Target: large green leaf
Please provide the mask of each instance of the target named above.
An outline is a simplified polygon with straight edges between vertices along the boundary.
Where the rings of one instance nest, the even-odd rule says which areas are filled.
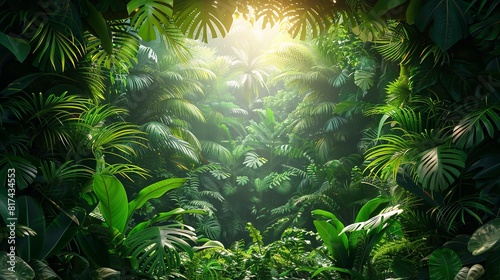
[[[128,200],[126,192],[121,182],[114,176],[107,174],[96,174],[93,178],[93,189],[99,200],[100,210],[108,226],[115,228],[123,234],[127,221],[128,215]]]
[[[326,0],[318,0],[314,1],[306,1],[308,2],[297,1],[283,2],[288,4],[283,5],[281,11],[277,11],[281,16],[282,18],[286,18],[289,24],[288,31],[294,39],[297,35],[301,40],[305,40],[307,35],[310,34],[314,37],[325,33],[332,24],[333,21],[330,16],[332,13],[332,6],[330,2]]]
[[[246,166],[251,168],[256,169],[260,167],[267,162],[267,159],[262,157],[259,157],[256,153],[252,152],[247,152],[249,153],[246,153],[244,162],[242,163]]]
[[[131,24],[135,30],[136,29],[143,40],[147,41],[156,40],[156,35],[155,30],[164,30],[163,26],[168,24],[173,13],[173,0],[158,1],[156,0],[132,0],[127,5],[127,12],[132,15]]]
[[[456,253],[449,249],[445,248],[443,249],[439,249],[434,251],[429,258],[429,266],[430,280],[449,280],[454,278],[460,270],[462,266],[460,259]]]
[[[43,247],[38,258],[42,260],[56,253],[66,246],[74,237],[77,232],[80,228],[86,214],[84,210],[80,208],[74,208],[67,212],[65,211],[61,212],[48,226],[46,230],[46,237],[44,242]]]
[[[441,145],[425,151],[421,154],[421,159],[417,168],[418,179],[424,188],[433,191],[444,191],[458,178],[461,173],[462,168],[464,168],[467,155],[465,152],[448,146],[449,145]]]
[[[88,16],[86,19],[87,22],[91,28],[91,32],[100,39],[101,45],[104,50],[109,54],[112,54],[113,48],[112,38],[112,34],[109,25],[103,17],[101,13],[97,10],[95,6],[88,1],[86,1]]]
[[[431,193],[426,190],[420,185],[415,183],[409,175],[405,173],[398,173],[396,178],[396,182],[400,188],[401,187],[422,199],[431,206],[436,206],[443,205],[443,197],[441,193]]]
[[[204,42],[208,41],[209,35],[214,39],[219,33],[223,38],[231,27],[233,19],[233,14],[236,8],[236,1],[200,0],[175,0],[175,22],[186,35],[190,38],[197,39],[201,38]]]
[[[433,0],[427,0],[420,10],[415,21],[415,23],[420,30],[423,31],[428,28],[430,29],[430,36],[433,40],[443,51],[448,49],[460,40],[467,37],[469,33],[468,25],[471,19],[468,8],[468,3],[461,0],[441,0],[437,1]]]
[[[500,217],[487,223],[480,227],[475,231],[471,237],[467,247],[470,252],[474,255],[478,255],[483,253],[491,249],[500,239]]]
[[[347,235],[344,233],[340,234],[344,228],[344,226],[340,220],[332,213],[327,211],[317,209],[312,211],[312,216],[316,218],[313,222],[318,234],[326,247],[330,255],[338,262],[337,265],[341,265],[343,267],[348,267],[350,261],[349,256],[349,241]]]
[[[171,179],[166,179],[155,183],[148,186],[141,190],[138,194],[128,205],[128,219],[130,219],[133,214],[135,210],[141,207],[149,200],[153,198],[158,198],[162,196],[167,192],[173,189],[178,188],[183,185],[186,179],[182,178],[169,178]]]
[[[15,256],[14,257],[13,263],[15,267],[15,271],[13,272],[8,269],[12,267],[12,263],[8,262],[12,260],[10,255],[9,257],[7,252],[0,252],[0,279],[5,280],[29,280],[34,279],[35,273],[33,270],[21,257]]]
[[[338,265],[344,266],[349,263],[349,247],[347,237],[345,234],[340,234],[340,231],[335,228],[329,221],[314,220],[313,222],[316,229],[324,245],[327,249],[332,258],[336,260]]]
[[[131,230],[128,234],[131,235],[137,232],[142,230],[147,227],[156,223],[162,222],[166,221],[170,219],[174,216],[185,214],[206,214],[206,212],[202,210],[198,209],[191,209],[185,210],[181,208],[175,208],[173,210],[156,214],[152,219],[140,223],[133,228]]]
[[[136,259],[140,271],[150,275],[154,275],[159,277],[168,275],[170,271],[180,266],[180,257],[177,251],[179,249],[188,253],[191,256],[195,253],[188,241],[196,242],[196,236],[192,227],[177,223],[169,225],[150,227],[144,229],[133,234],[129,234],[123,245],[127,246],[124,253]]]
[[[355,222],[362,222],[366,221],[371,218],[374,214],[378,214],[377,210],[379,211],[386,207],[391,200],[390,198],[378,197],[372,199],[364,204],[362,208],[359,211],[356,217]]]
[[[39,203],[36,199],[30,196],[23,195],[16,198],[17,202],[18,220],[17,222],[30,228],[36,232],[35,236],[30,235],[20,238],[16,238],[16,247],[18,251],[18,255],[27,261],[37,257],[38,254],[43,247],[46,235],[45,217],[44,212]]]
[[[24,40],[20,38],[16,38],[8,35],[2,32],[0,32],[0,44],[4,46],[12,52],[15,56],[17,60],[22,63],[26,58],[28,55],[30,51],[30,47],[29,43]]]
[[[483,275],[485,271],[482,265],[478,264],[474,264],[471,268],[467,267],[463,267],[459,272],[454,279],[455,280],[475,280],[479,278]]]

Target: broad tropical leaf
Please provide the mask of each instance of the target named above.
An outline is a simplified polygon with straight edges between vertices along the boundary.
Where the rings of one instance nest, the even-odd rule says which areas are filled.
[[[471,237],[468,246],[468,250],[474,255],[478,255],[483,253],[489,250],[496,245],[500,238],[500,219],[498,218],[483,225],[476,230]]]
[[[75,208],[68,211],[61,212],[48,226],[46,230],[46,237],[44,241],[43,247],[37,259],[42,260],[58,252],[63,248],[68,245],[69,242],[73,240],[77,232],[80,228],[86,215],[85,211],[82,208]]]
[[[225,36],[232,24],[233,18],[233,14],[236,8],[236,2],[232,1],[198,0],[177,0],[174,5],[175,13],[175,22],[186,35],[190,38],[197,39],[201,38],[203,42],[208,42],[209,34],[213,39],[220,34],[223,38]]]
[[[142,39],[146,41],[156,40],[156,35],[155,31],[163,31],[163,26],[168,24],[173,14],[173,0],[160,1],[152,0],[132,0],[127,5],[127,10],[130,15],[132,15],[131,24],[135,30],[137,30]]]
[[[201,140],[201,146],[202,152],[210,156],[213,156],[221,162],[225,162],[227,163],[232,161],[233,156],[231,152],[226,148],[220,144],[216,142],[207,140],[203,140],[202,142]]]
[[[170,271],[180,266],[180,257],[177,251],[179,249],[187,253],[191,256],[195,253],[188,241],[196,242],[195,230],[188,226],[177,223],[169,225],[149,227],[139,231],[129,234],[124,243],[126,247],[126,253],[136,260],[140,271],[149,275],[163,276],[168,275]]]
[[[455,277],[462,267],[461,261],[457,254],[451,249],[443,248],[445,249],[439,249],[434,251],[429,258],[429,271],[431,280],[446,280],[453,279]]]
[[[8,35],[2,32],[0,32],[0,44],[4,46],[10,51],[14,54],[17,60],[22,63],[26,58],[28,55],[30,51],[30,47],[29,43],[24,40],[20,38],[16,38]]]
[[[126,73],[128,70],[136,61],[140,44],[138,35],[132,31],[130,26],[125,22],[118,21],[110,24],[110,29],[113,36],[113,49],[111,53],[109,53],[100,45],[102,44],[100,39],[88,33],[86,37],[87,42],[86,46],[88,51],[88,55],[92,62],[107,69],[114,67]]]
[[[173,210],[156,214],[151,220],[145,221],[140,223],[133,228],[131,230],[128,234],[131,235],[136,234],[134,233],[139,232],[145,228],[150,226],[156,223],[164,222],[168,220],[174,220],[176,216],[186,214],[200,214],[198,215],[206,214],[206,212],[202,210],[198,209],[190,209],[186,210],[181,208],[175,208]]]
[[[16,238],[16,247],[18,255],[27,261],[37,258],[40,251],[44,245],[46,235],[45,216],[44,212],[39,202],[34,197],[23,195],[16,198],[18,215],[18,219],[17,222],[30,228],[37,233],[33,236],[29,235],[21,238]]]
[[[141,207],[149,200],[153,198],[158,198],[162,196],[167,192],[173,189],[180,187],[185,183],[186,179],[180,178],[169,178],[171,179],[166,179],[155,183],[148,186],[141,190],[138,194],[128,205],[128,219],[130,219],[135,211],[137,209]]]
[[[458,178],[461,173],[461,171],[465,166],[465,161],[467,157],[466,153],[460,150],[445,145],[441,145],[425,151],[421,155],[421,159],[417,168],[418,179],[420,183],[422,183],[423,188],[433,191],[444,191]]]
[[[259,157],[256,153],[252,152],[247,152],[249,153],[246,153],[245,159],[243,163],[246,166],[255,169],[259,167],[260,167],[267,162],[267,159],[263,158],[264,157]]]
[[[93,189],[99,200],[100,211],[104,218],[107,225],[111,228],[116,228],[119,232],[123,233],[126,226],[128,215],[128,200],[126,192],[121,182],[114,176],[107,174],[96,174],[93,178]]]
[[[284,5],[281,11],[281,16],[289,22],[289,26],[288,31],[294,39],[297,35],[301,40],[305,40],[308,33],[315,37],[325,33],[331,25],[333,21],[332,21],[330,16],[332,13],[333,8],[330,2],[325,0],[318,0],[320,1],[308,2],[300,2],[296,1],[286,2],[288,5]]]
[[[34,279],[35,273],[31,267],[20,257],[15,255],[14,257],[15,271],[8,270],[12,267],[9,263],[11,259],[7,252],[3,251],[0,254],[0,278],[6,280],[29,280]]]
[[[387,226],[387,221],[393,217],[399,215],[404,211],[401,209],[399,209],[399,205],[395,206],[386,208],[379,214],[367,220],[362,222],[358,222],[348,225],[342,230],[340,234],[346,232],[364,230],[368,232],[379,227],[383,228]]]
[[[468,8],[468,3],[462,0],[441,0],[437,1],[431,0],[427,0],[420,10],[415,21],[416,25],[423,32],[426,28],[430,28],[430,36],[433,40],[443,51],[448,49],[460,40],[467,37],[469,33],[468,25],[471,20],[470,12]]]

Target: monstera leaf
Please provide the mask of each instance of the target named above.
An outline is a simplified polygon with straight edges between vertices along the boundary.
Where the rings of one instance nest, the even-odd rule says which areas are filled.
[[[143,40],[147,41],[156,40],[156,31],[164,30],[162,26],[168,23],[173,14],[173,1],[171,0],[162,1],[148,0],[132,0],[127,5],[128,14],[134,14],[131,20],[131,24],[135,30],[136,29]]]
[[[445,145],[441,145],[430,149],[422,153],[421,156],[422,156],[417,168],[417,172],[419,176],[419,181],[425,189],[429,189],[433,191],[442,191],[447,189],[456,179],[461,173],[461,169],[465,166],[465,162],[467,155],[465,152]]]
[[[209,35],[214,39],[219,33],[223,38],[231,27],[233,20],[233,14],[236,8],[236,1],[200,0],[175,0],[175,22],[186,35],[190,38],[197,39],[201,38],[204,42],[208,41]]]
[[[123,244],[127,247],[126,253],[136,260],[140,271],[150,275],[161,276],[166,276],[171,270],[180,266],[180,257],[177,250],[180,249],[186,252],[191,256],[195,253],[188,241],[196,242],[196,236],[193,228],[179,223],[169,225],[149,227],[129,235]]]

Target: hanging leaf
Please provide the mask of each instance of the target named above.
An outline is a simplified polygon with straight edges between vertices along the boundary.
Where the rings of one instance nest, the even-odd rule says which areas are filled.
[[[29,43],[24,40],[20,38],[16,38],[8,35],[2,32],[0,32],[0,44],[6,47],[9,51],[13,53],[17,60],[22,63],[26,58],[30,52],[30,47]]]
[[[430,32],[430,36],[433,40],[443,51],[448,49],[460,40],[468,36],[468,25],[471,20],[470,11],[468,8],[468,3],[461,0],[441,0],[437,1],[433,0],[427,0],[420,10],[415,21],[415,23],[420,30],[423,31],[429,28]]]
[[[144,41],[151,41],[156,39],[156,30],[163,30],[163,25],[169,24],[168,23],[173,14],[173,0],[160,1],[152,0],[132,0],[127,5],[127,10],[130,15],[132,15],[131,24],[135,30],[138,30],[138,33]]]
[[[233,18],[233,14],[236,8],[236,1],[200,0],[176,0],[174,5],[175,11],[175,22],[187,37],[195,39],[200,39],[204,42],[208,42],[209,35],[213,39],[219,35],[225,37],[232,24]]]

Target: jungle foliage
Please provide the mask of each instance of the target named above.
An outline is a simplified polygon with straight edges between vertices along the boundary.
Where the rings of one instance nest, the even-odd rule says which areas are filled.
[[[305,1],[289,0],[72,0],[26,1],[0,0],[0,180],[5,187],[0,187],[0,279],[10,279],[500,279],[500,93],[500,1],[478,0],[336,0]],[[277,28],[288,33],[261,38],[253,34],[251,24]],[[214,38],[227,37],[223,45]],[[15,270],[8,263],[15,259]]]

